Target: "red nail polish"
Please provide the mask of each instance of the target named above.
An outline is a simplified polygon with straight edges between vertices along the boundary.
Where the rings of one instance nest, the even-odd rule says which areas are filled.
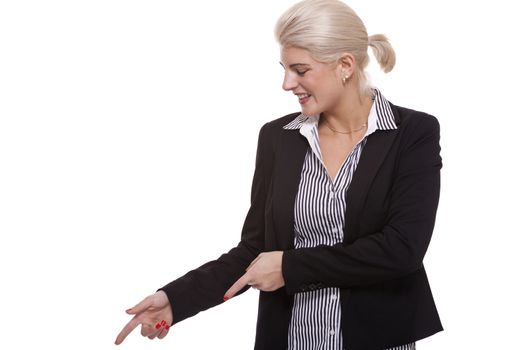
[[[162,320],[161,325],[162,326],[166,325],[166,321],[164,320]]]
[[[169,330],[170,328],[170,326],[169,325],[165,325],[165,330]]]
[[[224,301],[228,301],[229,299],[229,297],[228,296],[224,296],[223,299]]]
[[[159,324],[158,322],[155,327],[157,329],[159,329],[161,326],[160,322]]]

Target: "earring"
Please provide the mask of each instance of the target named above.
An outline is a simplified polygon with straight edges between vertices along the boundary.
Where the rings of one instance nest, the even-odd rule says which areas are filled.
[[[349,77],[347,76],[343,76],[342,81],[343,81],[343,85],[345,85],[347,80]]]

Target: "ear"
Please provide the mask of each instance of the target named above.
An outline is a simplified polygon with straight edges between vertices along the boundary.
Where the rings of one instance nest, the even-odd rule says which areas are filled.
[[[356,61],[354,56],[350,53],[343,53],[339,59],[338,62],[339,67],[340,65],[341,74],[343,77],[350,78],[353,74],[356,68]]]

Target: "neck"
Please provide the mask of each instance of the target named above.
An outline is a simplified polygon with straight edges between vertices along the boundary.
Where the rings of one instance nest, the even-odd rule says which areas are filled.
[[[340,103],[333,109],[322,113],[322,119],[323,117],[334,130],[344,131],[355,130],[361,128],[367,121],[373,102],[372,97],[367,95],[360,95],[359,91],[357,88],[349,86],[345,94],[344,98],[342,98]]]

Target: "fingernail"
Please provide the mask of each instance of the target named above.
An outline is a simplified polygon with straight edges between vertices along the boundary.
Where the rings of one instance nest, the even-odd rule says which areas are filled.
[[[133,309],[131,308],[130,308],[125,311],[128,312],[129,312]]]
[[[157,329],[159,329],[161,326],[160,322],[159,324],[158,322],[155,327]]]
[[[229,297],[225,295],[223,298],[224,301],[228,301],[230,298]]]
[[[169,330],[170,328],[170,326],[169,325],[165,325],[165,330]]]
[[[166,321],[164,320],[161,321],[161,326],[162,326],[166,325]]]

